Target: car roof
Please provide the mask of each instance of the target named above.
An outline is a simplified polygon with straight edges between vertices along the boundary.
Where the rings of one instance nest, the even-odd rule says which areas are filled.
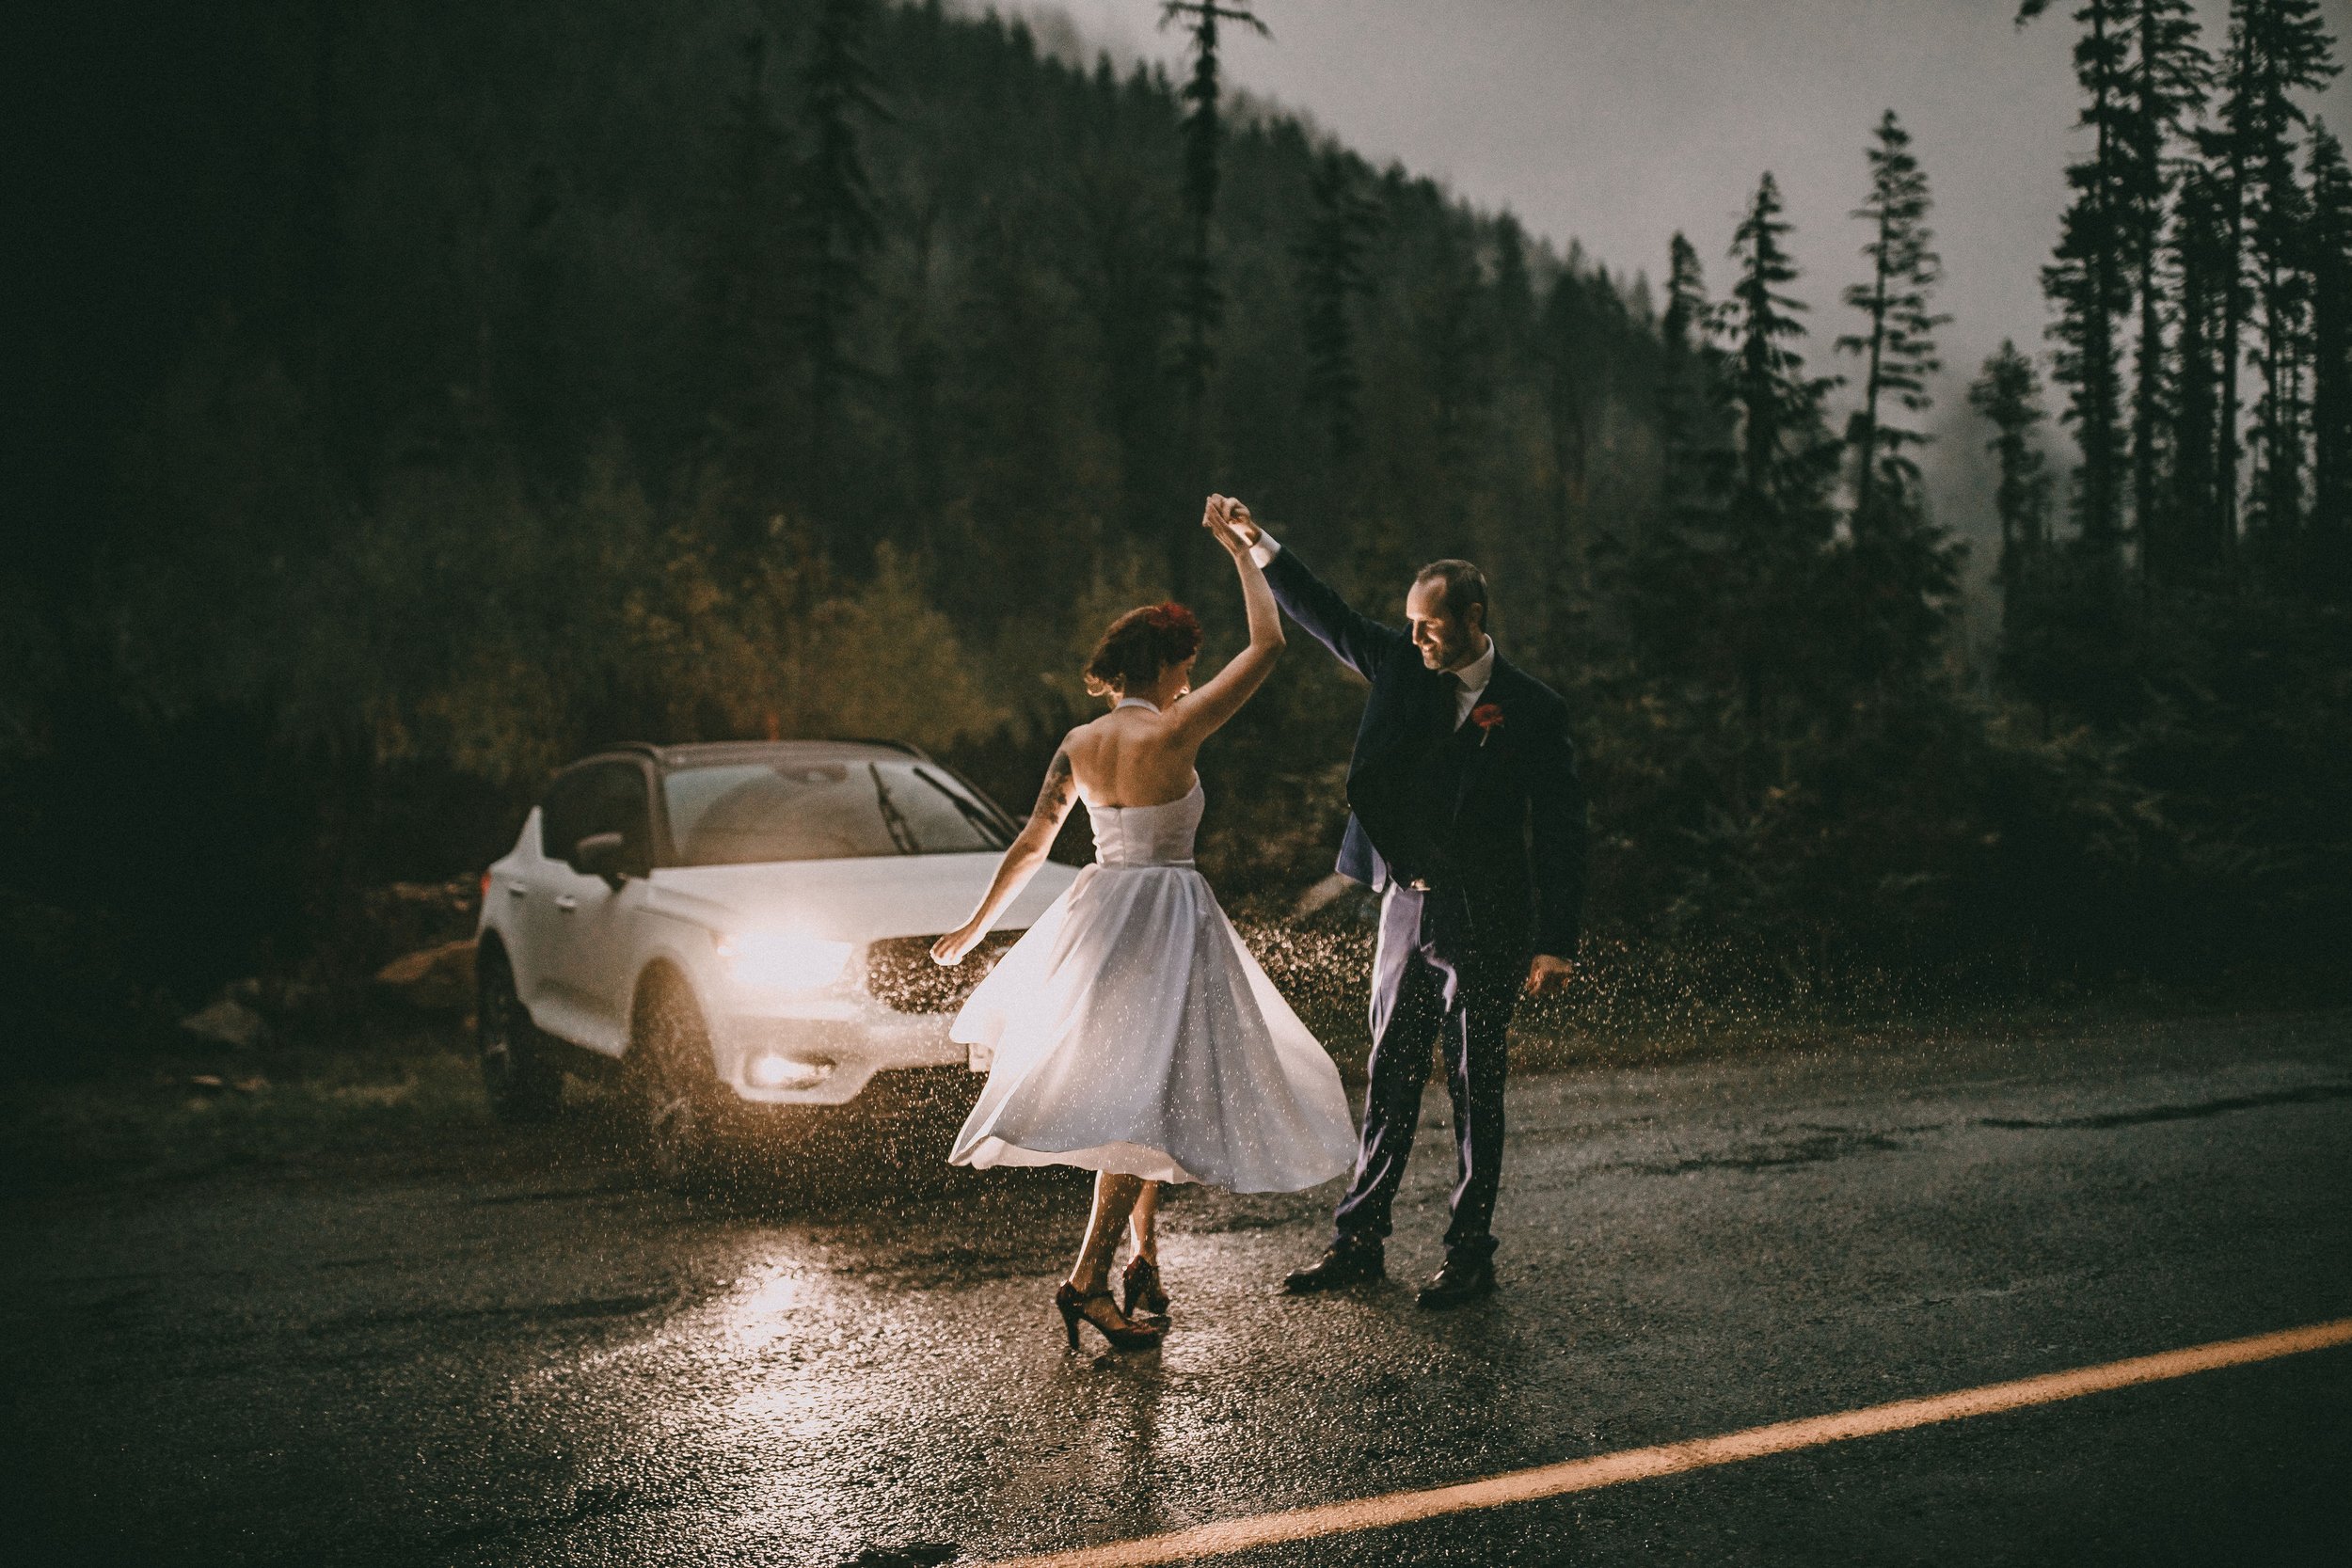
[[[578,760],[584,762],[622,755],[647,757],[665,771],[692,767],[749,762],[787,761],[870,760],[887,758],[930,760],[925,752],[911,744],[886,740],[797,739],[691,743],[662,746],[643,742],[625,742],[604,747]]]

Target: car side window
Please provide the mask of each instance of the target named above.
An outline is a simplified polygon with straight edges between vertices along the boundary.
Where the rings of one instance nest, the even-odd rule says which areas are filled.
[[[621,763],[591,769],[594,782],[586,810],[587,823],[582,836],[614,832],[622,836],[626,848],[623,864],[639,873],[650,869],[650,800],[644,771],[634,764]]]
[[[550,860],[566,862],[580,839],[604,832],[621,833],[626,847],[625,864],[640,868],[650,867],[650,800],[644,770],[631,762],[600,763],[565,773],[551,785],[542,804],[542,855]]]
[[[546,860],[559,862],[567,860],[575,845],[590,831],[583,827],[592,770],[574,770],[559,776],[548,788],[541,806],[541,853]]]

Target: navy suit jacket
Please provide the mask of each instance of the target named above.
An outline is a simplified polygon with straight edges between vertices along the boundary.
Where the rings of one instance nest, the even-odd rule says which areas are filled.
[[[1337,865],[1343,874],[1380,889],[1395,875],[1461,891],[1485,909],[1502,911],[1533,952],[1572,958],[1578,950],[1585,879],[1587,811],[1562,697],[1498,655],[1479,706],[1499,708],[1502,719],[1478,740],[1451,737],[1468,748],[1451,787],[1452,800],[1432,818],[1425,793],[1415,787],[1432,746],[1449,743],[1458,686],[1424,664],[1409,635],[1356,611],[1284,547],[1265,566],[1269,584],[1285,613],[1371,683],[1346,781],[1350,816]]]

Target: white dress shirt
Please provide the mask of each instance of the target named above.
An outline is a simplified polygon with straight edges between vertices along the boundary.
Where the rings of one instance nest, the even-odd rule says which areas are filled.
[[[1451,673],[1459,684],[1455,699],[1454,729],[1458,730],[1477,705],[1490,682],[1496,657],[1496,649],[1492,637],[1482,634],[1483,651],[1468,664],[1456,667]],[[1249,549],[1250,557],[1263,570],[1281,549],[1280,544],[1261,527],[1258,541]]]

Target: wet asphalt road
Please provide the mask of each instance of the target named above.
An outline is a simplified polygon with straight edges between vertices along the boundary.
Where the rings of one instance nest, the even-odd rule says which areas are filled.
[[[848,1151],[760,1172],[722,1201],[649,1191],[597,1147],[611,1128],[593,1103],[548,1131],[483,1132],[156,1190],[18,1203],[2,1236],[10,1561],[535,1564],[838,1564],[930,1543],[970,1563],[1673,1440],[2352,1315],[2352,1015],[2138,1025],[2103,1033],[1523,1077],[1514,1084],[1499,1300],[1447,1317],[1415,1312],[1408,1280],[1436,1265],[1447,1149],[1443,1132],[1422,1144],[1383,1290],[1300,1302],[1267,1288],[1319,1247],[1330,1193],[1270,1199],[1187,1192],[1168,1205],[1165,1259],[1180,1324],[1160,1353],[1117,1358],[1070,1357],[1046,1303],[1084,1206],[1084,1184],[1054,1173],[948,1173],[934,1164],[946,1130],[921,1118],[852,1129]],[[2352,1347],[1586,1495],[1218,1560],[1236,1564],[2352,1562]]]

